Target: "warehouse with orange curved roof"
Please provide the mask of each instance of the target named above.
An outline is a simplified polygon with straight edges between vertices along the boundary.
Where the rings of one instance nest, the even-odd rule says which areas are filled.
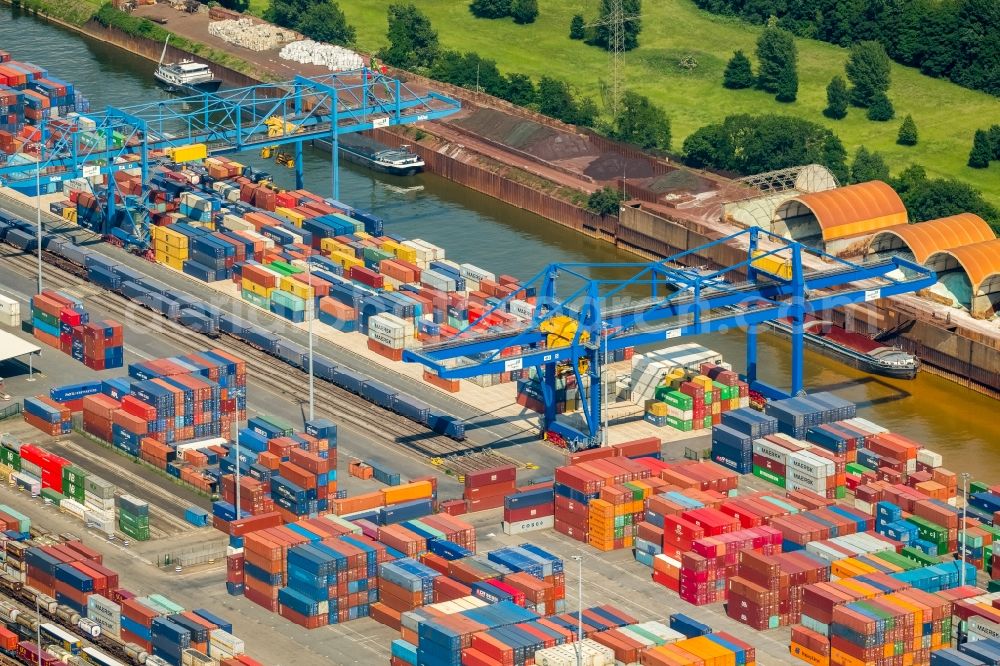
[[[873,236],[868,247],[868,254],[910,254],[916,262],[922,264],[933,254],[937,252],[995,239],[996,235],[985,220],[971,212],[955,215],[919,223],[898,225],[881,230]]]
[[[778,206],[772,228],[775,233],[834,254],[849,255],[860,254],[865,251],[873,234],[892,227],[898,227],[907,224],[906,208],[897,193],[887,184],[881,181],[871,181],[825,191],[798,195]]]
[[[935,271],[938,275],[939,282],[946,285],[962,306],[968,307],[973,316],[987,318],[994,316],[1000,306],[1000,238],[987,241],[969,244],[936,252],[929,256],[924,264]],[[966,285],[961,285],[953,280],[955,276],[963,277],[968,281]],[[968,288],[968,297],[964,294]]]

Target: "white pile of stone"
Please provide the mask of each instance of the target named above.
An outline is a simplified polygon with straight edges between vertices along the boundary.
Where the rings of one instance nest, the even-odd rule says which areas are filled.
[[[242,18],[237,20],[223,20],[209,23],[209,33],[220,38],[229,43],[255,51],[264,51],[277,48],[282,45],[297,37],[296,33],[267,23],[260,23],[248,18]]]
[[[302,40],[289,43],[281,49],[279,54],[281,58],[303,64],[311,64],[324,66],[333,71],[341,71],[359,69],[365,64],[360,55],[350,50],[340,46],[320,43],[310,40]]]

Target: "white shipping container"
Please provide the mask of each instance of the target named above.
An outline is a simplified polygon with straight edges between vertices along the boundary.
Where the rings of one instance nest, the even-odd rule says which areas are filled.
[[[369,329],[374,328],[379,331],[391,335],[402,335],[406,337],[414,337],[414,327],[412,322],[388,313],[381,313],[369,318]]]
[[[554,529],[554,516],[542,516],[525,520],[512,522],[502,521],[502,530],[504,534],[515,535],[546,529]]]
[[[402,243],[403,246],[413,250],[416,255],[416,265],[422,269],[426,269],[434,254],[426,248],[412,241],[408,240]]]
[[[939,454],[928,449],[919,449],[917,452],[916,461],[933,468],[941,467],[943,464],[943,457]]]
[[[509,310],[511,314],[526,319],[530,319],[534,316],[536,305],[519,299],[512,299],[509,303]]]
[[[255,231],[254,226],[249,222],[238,216],[230,214],[225,214],[223,217],[223,226],[231,230],[238,231]]]
[[[485,280],[496,282],[496,276],[495,274],[470,264],[466,263],[459,266],[460,275],[464,278],[478,282]]]
[[[401,336],[397,337],[384,334],[378,331],[373,330],[369,330],[368,338],[378,343],[394,349],[405,349],[410,341]]]
[[[787,457],[790,452],[771,443],[762,439],[758,439],[753,442],[753,453],[782,464],[787,464]]]
[[[221,629],[216,629],[210,631],[210,643],[226,650],[233,656],[245,654],[245,645],[243,640]]]
[[[971,616],[968,621],[968,625],[969,641],[977,640],[1000,639],[1000,624],[995,623],[979,616]]]
[[[572,645],[566,644],[550,648],[546,648],[535,652],[535,666],[612,666],[616,663],[613,650],[590,639],[586,639]]]
[[[662,639],[664,643],[672,643],[681,640],[683,640],[687,637],[677,631],[670,628],[662,622],[654,621],[650,621],[634,625],[639,628]]]
[[[447,292],[452,292],[456,291],[456,283],[453,279],[435,271],[428,269],[421,272],[421,283],[432,288]]]
[[[21,318],[20,302],[0,294],[0,325],[15,327],[20,326]]]
[[[888,432],[889,430],[866,419],[857,417],[851,419],[847,419],[845,423],[852,426],[873,434],[880,434]]]
[[[444,261],[446,258],[445,250],[440,247],[418,238],[419,239],[413,239],[413,243],[425,249],[429,256],[429,261]]]

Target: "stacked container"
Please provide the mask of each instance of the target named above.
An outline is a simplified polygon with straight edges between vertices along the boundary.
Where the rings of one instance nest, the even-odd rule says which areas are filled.
[[[123,327],[120,323],[110,320],[105,320],[98,322],[92,322],[73,329],[72,352],[74,358],[78,358],[78,349],[84,363],[87,367],[98,371],[108,369],[119,368],[124,365]]]
[[[531,531],[554,528],[555,498],[553,483],[549,482],[517,489],[517,491],[504,497],[504,513],[502,528],[505,534],[521,534]]]
[[[125,534],[131,538],[141,541],[148,540],[150,535],[149,528],[149,506],[147,502],[129,495],[122,495],[117,498],[118,512],[118,527]]]
[[[57,436],[71,433],[73,428],[72,419],[72,414],[68,408],[45,396],[37,396],[33,397],[26,397],[23,402],[23,417],[26,422],[46,434],[52,436]]]
[[[512,464],[469,473],[465,475],[463,497],[466,501],[468,511],[478,511],[497,508],[504,506],[504,500],[506,496],[514,491],[516,487],[516,468]]]

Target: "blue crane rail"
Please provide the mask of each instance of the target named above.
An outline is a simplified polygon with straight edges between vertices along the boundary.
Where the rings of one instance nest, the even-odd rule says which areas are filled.
[[[429,91],[419,95],[397,79],[389,79],[365,69],[310,78],[300,76],[281,84],[262,84],[243,88],[137,104],[85,115],[96,127],[86,131],[78,125],[69,131],[57,131],[61,124],[44,120],[39,128],[44,146],[54,135],[57,139],[41,158],[41,184],[99,173],[108,173],[127,168],[148,168],[149,152],[199,143],[206,144],[209,154],[228,154],[266,145],[295,144],[300,149],[303,143],[318,138],[333,138],[341,134],[443,118],[460,110],[460,101]],[[36,164],[0,166],[0,185],[16,178],[35,177]],[[266,121],[277,117],[294,130],[275,134]]]
[[[549,264],[523,286],[538,289],[535,315],[520,328],[480,332],[476,327],[494,312],[507,311],[511,301],[523,295],[517,292],[499,301],[452,338],[420,348],[404,350],[403,361],[421,364],[446,379],[460,379],[533,367],[543,368],[543,430],[555,427],[555,364],[571,363],[579,386],[583,386],[578,361],[589,360],[591,393],[582,405],[588,428],[583,446],[597,442],[600,408],[599,369],[602,355],[628,347],[660,343],[689,336],[743,329],[747,331],[747,382],[770,397],[778,397],[787,393],[757,381],[757,336],[760,325],[777,320],[790,320],[792,332],[791,395],[802,391],[804,363],[804,319],[807,314],[917,291],[936,283],[934,271],[899,257],[857,264],[754,227],[655,262],[604,264]],[[677,267],[719,244],[745,243],[746,260],[713,272]],[[562,346],[546,346],[548,335],[542,326],[560,316],[576,322],[572,339]],[[791,274],[785,277],[759,270],[760,260],[769,257],[790,259]],[[630,272],[627,278],[601,279],[590,275],[610,270]],[[806,271],[802,258],[810,256],[823,260],[825,267]],[[747,282],[728,284],[722,277],[734,273],[747,274]],[[567,278],[573,283],[567,295],[557,289]],[[773,247],[767,251],[759,249],[764,241]]]

